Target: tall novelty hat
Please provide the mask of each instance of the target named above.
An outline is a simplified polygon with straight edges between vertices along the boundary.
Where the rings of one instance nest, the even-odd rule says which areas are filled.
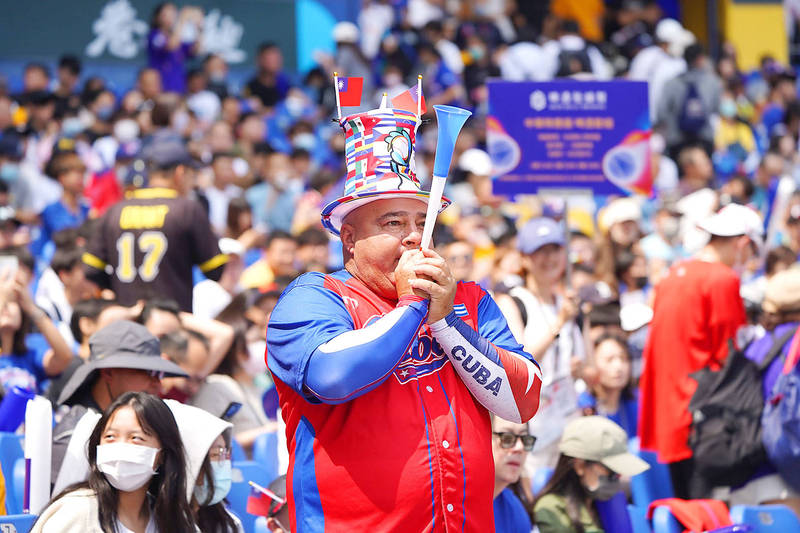
[[[411,111],[385,107],[382,102],[381,108],[348,116],[339,121],[345,133],[345,148],[347,172],[343,196],[325,206],[321,214],[323,226],[338,236],[345,216],[358,207],[375,200],[393,198],[416,198],[428,203],[429,193],[421,189],[420,183],[415,174],[414,150],[416,131],[421,119]],[[443,197],[439,211],[445,209],[451,201]]]

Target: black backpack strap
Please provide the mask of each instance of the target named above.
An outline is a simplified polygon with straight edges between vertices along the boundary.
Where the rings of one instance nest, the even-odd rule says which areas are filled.
[[[762,361],[758,366],[759,372],[763,373],[775,359],[777,357],[781,354],[785,345],[795,334],[798,328],[795,327],[784,333],[781,337],[774,341],[770,349],[767,353]]]
[[[527,326],[528,317],[526,308],[523,301],[518,296],[510,295],[516,305],[519,311],[522,320],[523,326]]]

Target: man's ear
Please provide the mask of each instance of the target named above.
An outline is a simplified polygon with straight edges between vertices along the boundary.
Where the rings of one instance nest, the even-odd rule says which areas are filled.
[[[340,231],[340,238],[342,242],[345,249],[351,254],[353,253],[355,242],[355,232],[353,226],[347,223],[344,223]]]

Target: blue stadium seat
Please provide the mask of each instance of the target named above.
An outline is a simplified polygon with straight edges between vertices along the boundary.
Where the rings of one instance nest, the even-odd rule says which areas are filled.
[[[656,453],[639,450],[638,439],[631,439],[629,446],[630,451],[646,462],[651,467],[646,471],[636,476],[631,479],[631,495],[635,506],[647,508],[652,501],[674,497],[674,493],[668,465],[658,462]]]
[[[22,512],[22,499],[17,500],[15,491],[13,490],[14,484],[15,465],[19,459],[23,458],[22,436],[12,433],[2,432],[0,435],[0,467],[7,485],[6,512],[10,514],[17,514]],[[23,484],[24,482],[24,465],[23,467]]]
[[[277,440],[277,432],[260,434],[255,440],[253,446],[253,461],[266,470],[269,479],[272,480],[278,476],[278,463]]]
[[[247,500],[251,492],[251,488],[247,482],[251,481],[266,487],[272,480],[267,471],[254,461],[234,461],[232,474],[233,480],[230,492],[227,497],[231,509],[241,521],[244,527],[245,533],[254,533],[256,517],[247,513],[246,509],[247,505]]]
[[[531,486],[533,494],[536,495],[542,490],[549,480],[553,473],[554,469],[547,467],[542,467],[537,469],[531,481]]]
[[[736,524],[743,524],[751,526],[753,533],[769,533],[800,532],[800,521],[791,509],[782,505],[762,505],[756,506],[736,505],[731,508],[730,513],[732,521]]]
[[[625,493],[620,491],[608,500],[604,501],[595,501],[595,506],[602,526],[604,531],[619,533],[634,533],[631,521],[627,509],[627,499]]]
[[[19,514],[23,512],[25,481],[25,457],[17,459],[15,463],[12,481],[9,485],[8,479],[6,485],[7,506],[6,513],[13,514]],[[12,492],[15,504],[14,513],[11,513],[8,506],[9,496]]]
[[[627,509],[632,528],[634,533],[652,533],[650,522],[647,518],[647,508],[629,504],[627,505]]]
[[[24,514],[11,514],[9,515],[0,516],[0,531],[11,533],[15,532],[20,533],[28,533],[31,529],[38,515]]]
[[[665,506],[660,506],[655,508],[652,521],[653,523],[653,533],[683,533],[684,528],[672,514],[670,508]]]

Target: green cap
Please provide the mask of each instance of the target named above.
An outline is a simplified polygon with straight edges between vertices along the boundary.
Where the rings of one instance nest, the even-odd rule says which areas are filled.
[[[571,421],[565,428],[559,447],[560,452],[567,456],[600,463],[616,473],[626,476],[633,476],[641,473],[650,468],[648,464],[628,451],[627,444],[628,440],[626,432],[618,425],[612,421],[602,416],[586,416]]]

